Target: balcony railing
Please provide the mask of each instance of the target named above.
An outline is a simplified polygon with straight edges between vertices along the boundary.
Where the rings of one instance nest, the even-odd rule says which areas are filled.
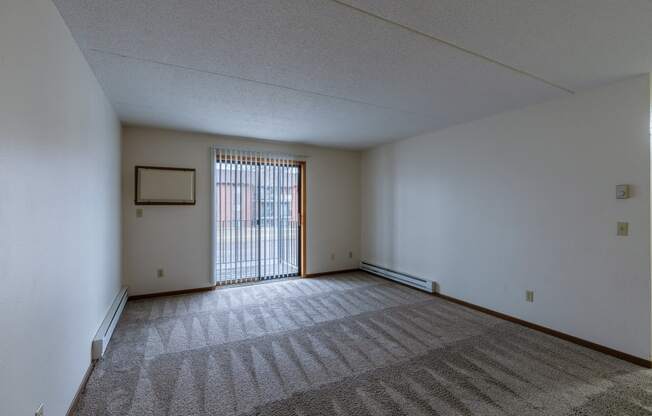
[[[297,275],[299,271],[299,235],[300,231],[299,222],[289,219],[263,219],[258,222],[253,220],[226,220],[217,222],[217,254],[216,272],[218,283],[231,283],[235,281],[245,281]]]

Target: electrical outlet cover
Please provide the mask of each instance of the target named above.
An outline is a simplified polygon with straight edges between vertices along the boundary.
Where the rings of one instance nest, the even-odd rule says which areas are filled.
[[[631,193],[630,189],[630,185],[626,184],[621,184],[623,185],[617,185],[616,190],[616,198],[619,199],[626,199],[630,198],[630,193]]]

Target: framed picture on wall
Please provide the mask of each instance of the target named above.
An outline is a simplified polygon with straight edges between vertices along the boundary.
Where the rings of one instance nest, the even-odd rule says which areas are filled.
[[[135,166],[135,205],[196,205],[196,170],[187,168],[160,167],[154,166]]]

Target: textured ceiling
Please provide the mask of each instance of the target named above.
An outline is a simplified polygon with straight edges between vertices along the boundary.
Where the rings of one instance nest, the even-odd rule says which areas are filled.
[[[652,69],[652,2],[648,0],[401,0],[54,0],[122,120],[126,122],[198,131],[344,147],[360,148],[445,127],[556,97]]]

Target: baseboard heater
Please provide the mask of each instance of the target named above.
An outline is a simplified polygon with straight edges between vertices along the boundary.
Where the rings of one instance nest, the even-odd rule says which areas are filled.
[[[404,284],[409,285],[429,293],[435,293],[436,289],[436,283],[433,281],[421,278],[415,276],[392,270],[365,262],[361,262],[360,267],[363,270],[378,276],[399,282]]]
[[[119,320],[128,298],[127,293],[127,287],[122,287],[111,306],[108,312],[92,342],[92,359],[96,360],[102,357],[106,349],[110,339]]]

